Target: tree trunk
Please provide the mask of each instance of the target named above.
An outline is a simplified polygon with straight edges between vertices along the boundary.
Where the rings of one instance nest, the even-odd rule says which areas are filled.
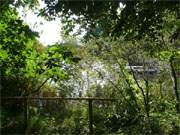
[[[180,99],[178,91],[178,86],[177,77],[175,71],[174,65],[173,64],[174,56],[171,56],[169,62],[170,62],[171,74],[173,82],[173,87],[176,99],[176,107],[177,113],[180,113]]]

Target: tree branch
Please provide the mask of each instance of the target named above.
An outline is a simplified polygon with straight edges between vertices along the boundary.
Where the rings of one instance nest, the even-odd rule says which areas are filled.
[[[44,85],[50,78],[47,78],[36,90],[32,91],[29,93],[27,94],[29,95],[40,91],[40,90]]]

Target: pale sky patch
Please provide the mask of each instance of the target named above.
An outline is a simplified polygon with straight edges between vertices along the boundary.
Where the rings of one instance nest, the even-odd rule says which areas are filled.
[[[40,37],[38,38],[37,38],[40,42],[41,43],[46,46],[46,45],[50,45],[54,44],[58,42],[62,42],[63,40],[61,35],[62,29],[61,18],[55,18],[55,20],[49,21],[46,20],[42,17],[37,15],[35,12],[37,12],[36,10],[34,11],[21,7],[18,10],[19,15],[24,22],[27,23],[32,30],[38,32]],[[81,40],[86,33],[87,32],[83,29],[81,34],[78,35],[74,37],[77,41],[79,45],[81,41]],[[78,23],[73,30],[74,31],[70,32],[70,35],[72,35],[77,32],[80,28],[80,26]],[[45,7],[46,5],[43,1],[39,0],[39,8],[37,9],[41,9]],[[72,14],[72,18],[77,18],[77,16],[73,15]]]
[[[61,23],[60,18],[56,18],[56,19],[52,21],[48,21],[43,18],[43,17],[38,16],[32,11],[21,7],[18,9],[19,15],[24,21],[24,22],[28,24],[31,29],[37,32],[38,32],[40,37],[37,39],[44,45],[49,45],[53,44],[57,42],[61,42],[62,40],[61,35],[60,37],[61,29]],[[46,5],[41,1],[40,0],[40,4],[39,8],[42,8]]]

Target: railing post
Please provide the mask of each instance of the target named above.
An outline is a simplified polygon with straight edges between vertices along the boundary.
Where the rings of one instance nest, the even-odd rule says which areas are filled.
[[[88,100],[89,104],[89,134],[92,135],[93,133],[93,116],[92,103],[92,99],[90,99]]]
[[[28,101],[26,96],[23,101],[24,101],[24,110],[23,111],[24,115],[23,113],[24,117],[24,132],[26,132],[27,127],[28,123],[27,125],[28,121]]]

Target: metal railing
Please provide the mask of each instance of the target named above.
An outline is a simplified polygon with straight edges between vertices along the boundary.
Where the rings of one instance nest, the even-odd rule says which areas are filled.
[[[28,101],[31,100],[31,101],[34,100],[61,100],[61,101],[64,100],[76,100],[80,101],[84,100],[88,102],[88,110],[89,126],[89,134],[93,134],[93,101],[108,101],[113,102],[119,99],[109,98],[104,98],[88,97],[80,97],[76,98],[68,97],[1,97],[1,99],[5,101],[6,100],[20,100],[22,101],[24,106],[23,109],[24,110],[23,113],[24,120],[23,121],[24,132],[27,128],[28,124]]]

